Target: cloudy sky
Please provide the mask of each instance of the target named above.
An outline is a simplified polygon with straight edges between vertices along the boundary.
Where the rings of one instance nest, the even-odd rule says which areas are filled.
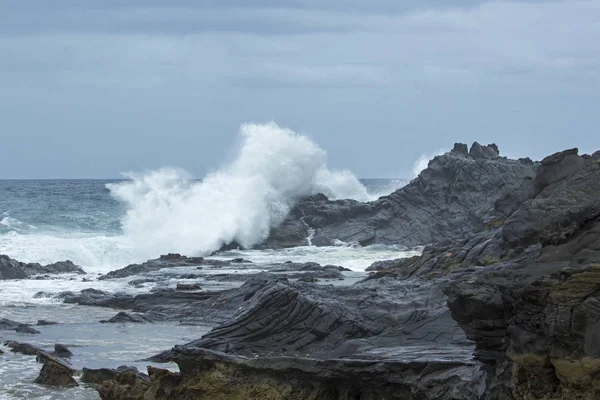
[[[123,172],[170,166],[183,167],[199,178],[229,157],[241,123],[271,121],[309,136],[328,151],[330,167],[351,169],[360,177],[404,177],[421,154],[451,147],[454,142],[497,142],[503,154],[539,158],[562,149],[576,146],[587,153],[600,147],[600,1],[354,0],[214,0],[0,0],[0,178],[112,178]]]

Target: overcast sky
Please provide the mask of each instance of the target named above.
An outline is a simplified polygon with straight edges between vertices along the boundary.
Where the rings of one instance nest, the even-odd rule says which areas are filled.
[[[502,154],[539,158],[564,148],[579,147],[582,152],[600,150],[600,1],[361,0],[297,0],[293,1],[189,0],[0,0],[0,178],[113,178],[124,172],[171,166],[183,167],[198,177],[222,164],[230,155],[241,123],[275,121],[280,125],[308,135],[328,151],[330,167],[351,169],[360,177],[403,177],[421,154],[451,147],[454,142],[497,142]]]

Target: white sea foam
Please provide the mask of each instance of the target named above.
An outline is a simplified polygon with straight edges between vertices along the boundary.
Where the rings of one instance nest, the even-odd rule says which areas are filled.
[[[442,149],[435,150],[437,151],[422,154],[413,164],[412,171],[412,178],[416,178],[423,170],[427,168],[430,160],[437,156],[444,154],[446,151]]]
[[[129,174],[130,181],[107,185],[114,197],[126,203],[128,210],[122,222],[124,234],[137,250],[144,252],[147,259],[167,252],[179,252],[187,254],[207,254],[219,249],[225,243],[236,242],[245,247],[259,243],[267,237],[271,228],[282,222],[297,199],[306,195],[322,193],[333,199],[348,198],[364,201],[372,199],[365,188],[350,171],[330,171],[326,165],[326,152],[308,138],[272,123],[266,124],[247,124],[240,127],[241,145],[237,156],[231,164],[207,176],[200,182],[190,181],[190,176],[183,171],[174,169],[163,169],[143,175]]]

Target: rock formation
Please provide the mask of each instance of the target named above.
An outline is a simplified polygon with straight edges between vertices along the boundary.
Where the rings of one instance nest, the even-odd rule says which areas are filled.
[[[69,273],[86,274],[83,270],[70,261],[59,262],[43,266],[38,263],[25,263],[16,261],[5,255],[0,255],[0,280],[13,279],[27,279],[34,275],[45,274],[56,274]]]

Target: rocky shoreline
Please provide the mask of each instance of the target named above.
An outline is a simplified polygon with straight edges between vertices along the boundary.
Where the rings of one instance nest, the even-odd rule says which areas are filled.
[[[149,366],[147,376],[131,368],[83,370],[82,383],[96,387],[101,399],[296,399],[300,400],[403,399],[600,399],[600,241],[600,152],[581,156],[576,149],[556,153],[539,162],[501,158],[497,145],[474,145],[456,144],[453,150],[432,160],[427,169],[408,185],[373,202],[331,201],[321,194],[300,200],[285,220],[259,248],[281,248],[305,245],[310,229],[314,246],[327,246],[338,240],[362,244],[401,244],[408,247],[425,246],[420,256],[374,263],[368,276],[355,284],[335,285],[346,278],[344,267],[311,263],[287,263],[269,267],[268,272],[254,271],[257,267],[242,259],[211,259],[170,255],[110,272],[97,281],[127,278],[132,286],[161,281],[161,274],[174,274],[190,281],[175,288],[164,287],[136,295],[101,291],[92,286],[79,292],[62,292],[58,297],[66,303],[115,309],[116,315],[104,322],[143,324],[161,322],[191,325],[208,324],[213,328],[202,337],[150,357],[153,362],[176,362],[179,372]],[[45,266],[20,263],[0,255],[0,279],[30,279],[54,273],[80,273],[78,267],[67,262]],[[39,382],[69,387],[75,372],[60,355],[29,348],[44,363]],[[0,320],[0,331],[36,329],[10,320]],[[199,276],[231,285],[217,290],[204,288]],[[253,270],[245,275],[219,272],[222,267]]]

